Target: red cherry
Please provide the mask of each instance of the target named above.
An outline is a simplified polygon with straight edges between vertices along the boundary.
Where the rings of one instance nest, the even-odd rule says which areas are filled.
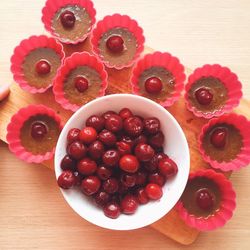
[[[130,145],[131,149],[134,145],[134,141],[131,137],[124,135],[122,135],[120,139],[120,141],[124,142]]]
[[[140,135],[134,139],[134,146],[135,146],[142,143],[143,144],[147,143],[147,137],[144,135],[142,134]]]
[[[95,196],[95,200],[96,204],[100,206],[101,207],[102,207],[108,203],[110,199],[110,195],[107,192],[103,191],[99,191]]]
[[[134,136],[139,136],[142,132],[143,128],[143,124],[142,120],[138,117],[137,116],[134,116],[130,117],[124,120],[124,130],[129,134],[127,135]]]
[[[210,140],[211,143],[214,147],[219,148],[223,148],[225,147],[228,133],[228,130],[225,128],[222,127],[220,128],[221,127],[214,129],[211,135]]]
[[[79,172],[75,171],[74,173],[76,180],[75,186],[76,184],[76,186],[80,186],[83,179],[83,177]]]
[[[145,189],[145,191],[148,197],[153,200],[157,200],[161,198],[163,194],[162,189],[159,185],[153,183],[149,183],[149,185],[148,183]]]
[[[169,158],[165,158],[161,160],[160,159],[159,165],[159,169],[160,173],[166,177],[167,178],[168,178],[172,177],[176,175],[178,171],[178,168],[175,162]]]
[[[131,152],[131,147],[128,143],[121,141],[120,141],[116,143],[117,149],[120,155],[122,156],[126,154],[130,154]]]
[[[93,142],[89,145],[88,152],[89,156],[93,159],[96,160],[101,158],[104,152],[104,145],[99,141],[97,140]]]
[[[158,153],[154,155],[152,159],[148,162],[145,163],[144,166],[149,172],[154,172],[158,169],[159,161],[163,159],[164,158],[168,158],[168,156],[166,154],[162,153]]]
[[[69,156],[70,155],[65,155],[61,161],[60,166],[62,170],[70,170],[74,171],[76,168],[76,161]]]
[[[74,141],[79,140],[80,129],[76,128],[71,128],[73,129],[70,129],[67,135],[67,139],[68,143],[70,143]]]
[[[86,127],[84,128],[80,131],[79,138],[82,142],[86,144],[90,144],[91,143],[97,139],[97,133],[95,129],[91,127]]]
[[[87,150],[86,146],[79,141],[73,141],[72,143],[67,146],[67,152],[71,158],[72,157],[74,159],[78,160],[82,158],[86,155],[87,151]]]
[[[117,179],[113,178],[110,178],[106,180],[103,183],[103,188],[107,193],[112,194],[118,191],[119,185]]]
[[[99,140],[107,146],[111,146],[115,145],[115,144],[117,140],[115,135],[111,132],[105,129],[103,130],[99,133]]]
[[[105,120],[103,117],[95,115],[93,115],[89,117],[86,121],[86,126],[88,127],[92,127],[98,132],[99,132],[104,128]]]
[[[195,96],[197,100],[200,103],[198,104],[204,105],[208,105],[212,102],[213,98],[213,94],[208,90],[210,89],[203,88],[199,88],[199,89],[195,91]]]
[[[123,122],[120,116],[115,114],[110,115],[106,120],[105,123],[105,128],[110,131],[114,133],[118,132],[118,131],[122,130],[123,126]]]
[[[155,153],[153,148],[150,145],[141,143],[142,144],[138,144],[135,148],[135,154],[138,159],[139,160],[144,162],[149,161],[151,160]]]
[[[136,176],[135,174],[131,174],[123,173],[121,176],[121,183],[126,187],[133,187],[135,185],[136,181]]]
[[[37,122],[33,122],[31,126],[31,134],[32,138],[36,140],[40,140],[44,138],[44,136],[48,133],[48,129],[47,125],[43,122],[39,121],[35,121]]]
[[[158,184],[158,185],[162,187],[165,183],[166,182],[166,178],[162,175],[157,172],[150,174],[149,177],[149,182],[152,183]]]
[[[202,188],[196,192],[196,202],[200,209],[201,208],[203,210],[211,210],[213,207],[215,202],[213,197],[210,192],[207,188]]]
[[[105,215],[110,218],[114,219],[118,218],[121,212],[120,209],[119,205],[115,202],[114,201],[109,203],[104,207],[104,209],[103,210]]]
[[[121,36],[114,35],[109,37],[106,43],[107,48],[112,52],[115,53],[119,53],[123,51],[124,47],[124,42]]]
[[[139,170],[136,174],[136,185],[144,185],[146,183],[148,175],[147,174],[145,171]]]
[[[60,20],[62,25],[63,25],[64,28],[73,28],[75,24],[76,18],[73,12],[72,12],[68,10],[67,10],[63,12],[62,12],[60,16]]]
[[[104,164],[108,166],[113,167],[118,164],[120,157],[120,156],[117,150],[112,149],[107,151],[103,154],[102,159]]]
[[[157,94],[162,90],[163,86],[162,81],[157,77],[151,77],[147,79],[145,83],[145,89],[148,93],[153,94]]]
[[[81,190],[85,195],[89,196],[95,194],[99,189],[101,185],[101,183],[98,177],[94,176],[87,176],[89,177],[85,177],[82,181],[81,186]]]
[[[126,119],[133,116],[133,114],[130,109],[126,108],[124,108],[120,110],[119,115],[124,121]]]
[[[81,93],[82,93],[88,89],[88,81],[85,77],[81,76],[76,76],[78,77],[75,77],[74,81],[74,85],[77,90]]]
[[[129,195],[126,195],[121,201],[121,205],[120,203],[122,211],[125,214],[134,214],[138,207],[138,201],[136,196],[128,194]]]
[[[145,118],[143,122],[145,131],[150,134],[155,134],[160,131],[160,122],[158,118],[154,117],[149,117],[151,118]]]
[[[50,64],[47,60],[42,59],[36,63],[35,69],[37,73],[37,74],[41,75],[45,75],[50,73],[51,69],[51,65]]]
[[[68,189],[74,186],[76,182],[76,180],[75,176],[73,172],[69,170],[66,170],[62,172],[57,181],[57,182],[59,186],[60,187],[64,189]]]
[[[97,172],[97,176],[102,180],[106,180],[111,177],[112,173],[112,171],[110,169],[103,165],[102,165],[98,167]]]
[[[144,188],[139,188],[141,189],[138,189],[136,193],[137,197],[138,200],[140,204],[145,204],[149,202],[149,199],[146,193]]]
[[[164,142],[164,135],[161,131],[157,133],[156,134],[149,137],[148,142],[151,146],[155,148],[159,148],[162,147],[162,146]]]
[[[137,158],[133,155],[127,154],[129,155],[126,155],[122,156],[119,162],[119,165],[121,169],[129,173],[134,173],[138,170],[139,166],[139,162]]]
[[[102,116],[105,120],[111,116],[112,115],[117,113],[115,112],[110,110],[102,114]]]
[[[95,162],[96,161],[94,161],[87,157],[84,158],[78,162],[77,167],[78,171],[83,175],[92,175],[97,170],[97,166]]]

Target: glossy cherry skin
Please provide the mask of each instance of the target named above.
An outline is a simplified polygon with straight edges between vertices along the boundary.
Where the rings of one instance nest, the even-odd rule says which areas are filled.
[[[97,133],[95,129],[91,127],[87,127],[83,128],[80,132],[79,137],[80,141],[81,141],[86,144],[89,144],[93,142],[97,139]]]
[[[80,186],[83,179],[83,176],[77,171],[75,171],[74,173],[76,180],[75,186],[76,184],[76,186]]]
[[[118,181],[116,180],[118,179],[116,179],[112,177],[113,178],[110,178],[104,181],[103,184],[103,188],[107,193],[112,194],[118,191],[119,185]]]
[[[143,124],[142,120],[138,117],[137,116],[133,116],[124,120],[124,129],[128,134],[128,135],[136,137],[137,136],[138,136],[142,133],[143,129]]]
[[[31,126],[31,134],[32,138],[36,140],[40,140],[44,138],[44,137],[48,132],[48,128],[46,124],[42,122],[38,121],[34,122],[33,122]]]
[[[88,127],[92,127],[98,132],[100,132],[104,127],[105,123],[105,119],[102,117],[97,115],[93,115],[89,117],[86,121],[86,126]]]
[[[97,160],[101,158],[104,152],[104,147],[103,143],[97,140],[93,142],[89,145],[88,149],[88,153],[91,158],[95,160]]]
[[[122,119],[119,115],[115,114],[114,114],[112,115],[111,115],[106,119],[105,124],[105,128],[110,131],[114,133],[119,132],[123,127],[123,123]]]
[[[211,210],[213,207],[215,202],[213,197],[210,192],[207,188],[202,188],[196,192],[196,203],[200,209],[207,211]]]
[[[131,174],[123,173],[121,176],[121,183],[126,187],[131,187],[135,186],[136,180],[136,176],[135,174]]]
[[[106,180],[110,178],[112,174],[111,168],[110,170],[108,167],[107,167],[103,165],[102,165],[97,168],[97,172],[96,172],[98,177],[102,180]]]
[[[37,73],[37,74],[41,75],[45,75],[49,74],[51,70],[51,66],[49,62],[46,60],[42,59],[36,63],[35,69]]]
[[[213,146],[217,148],[224,148],[226,144],[228,134],[228,130],[226,128],[220,127],[222,128],[217,128],[213,130],[212,135],[211,133],[210,141]]]
[[[142,143],[142,144],[146,144],[147,142],[147,137],[144,135],[142,134],[140,135],[134,139],[134,146],[135,146]]]
[[[126,154],[130,154],[131,152],[131,147],[128,143],[121,141],[120,141],[116,143],[116,146],[118,151],[121,157],[122,156]]]
[[[163,86],[162,81],[157,77],[152,77],[148,78],[145,82],[145,90],[150,94],[157,94],[162,90]]]
[[[115,53],[119,53],[123,51],[124,47],[124,42],[121,36],[114,35],[109,37],[106,43],[107,48],[112,52]]]
[[[158,167],[160,160],[162,160],[164,158],[168,158],[168,156],[166,154],[162,153],[158,153],[154,155],[152,159],[148,162],[145,163],[144,166],[148,171],[152,173],[153,172],[155,172],[158,168]]]
[[[124,214],[134,214],[138,207],[138,201],[136,196],[129,194],[128,194],[121,200],[120,207],[121,205],[121,209]]]
[[[110,218],[114,219],[118,218],[121,212],[120,209],[120,207],[117,202],[113,201],[105,205],[105,207],[103,209],[105,216],[109,217]]]
[[[172,177],[176,175],[178,171],[178,168],[175,162],[169,158],[165,158],[161,160],[160,160],[158,168],[159,168],[159,172],[168,179],[168,178]]]
[[[154,183],[157,184],[162,187],[165,183],[166,182],[166,178],[162,175],[157,172],[153,173],[151,173],[148,178],[150,183]]]
[[[67,146],[67,152],[69,155],[71,157],[76,160],[78,160],[84,157],[85,157],[86,153],[87,153],[87,149],[86,146],[79,141],[73,141],[72,143]]]
[[[67,135],[67,142],[70,143],[74,141],[79,140],[80,129],[76,128],[71,128],[73,129],[70,129]]]
[[[208,105],[212,102],[213,98],[213,94],[208,90],[210,89],[203,88],[199,88],[199,89],[195,91],[195,96],[199,104],[204,105]]]
[[[154,117],[150,117],[145,119],[144,120],[143,122],[145,131],[149,134],[155,134],[160,131],[160,122],[158,118]]]
[[[122,156],[119,162],[119,164],[120,168],[126,172],[130,173],[134,173],[138,170],[139,166],[139,162],[137,158],[133,155],[130,154]]]
[[[116,144],[117,139],[115,135],[111,132],[105,129],[100,132],[98,137],[101,142],[107,146],[112,146]]]
[[[73,172],[69,170],[66,170],[61,173],[61,174],[58,178],[57,182],[59,186],[60,187],[64,189],[68,189],[74,186],[76,182],[76,180],[75,176]]]
[[[111,116],[111,115],[116,114],[116,112],[109,110],[110,111],[106,111],[106,112],[102,114],[102,116],[105,120]]]
[[[85,175],[90,175],[94,174],[97,169],[97,167],[96,162],[87,157],[84,158],[79,161],[78,161],[77,165],[77,169],[81,174],[87,176]]]
[[[99,178],[95,176],[90,176],[86,177],[82,180],[81,187],[80,187],[82,192],[86,195],[89,196],[94,194],[97,193],[101,185],[101,182]]]
[[[126,119],[133,116],[133,114],[131,110],[127,108],[124,108],[120,110],[119,115],[124,121]]]
[[[142,144],[138,144],[135,148],[135,154],[139,161],[146,162],[151,160],[155,153],[153,148],[150,145],[141,143]]]
[[[74,85],[77,90],[81,93],[85,92],[88,88],[89,82],[88,84],[88,80],[85,77],[81,76],[77,76],[74,80]]]
[[[163,147],[162,146],[164,142],[164,135],[160,130],[159,132],[154,135],[153,135],[149,137],[148,142],[152,147],[157,148]]]
[[[76,168],[76,161],[69,156],[70,155],[65,155],[61,161],[60,166],[62,170],[69,170],[74,171]]]
[[[76,18],[73,12],[72,12],[68,10],[67,10],[63,12],[62,12],[60,16],[60,20],[62,25],[63,25],[64,28],[73,28],[75,24]]]
[[[122,135],[120,139],[120,141],[124,142],[130,145],[131,149],[134,145],[134,141],[136,140],[133,140],[130,136],[124,135]]]
[[[136,182],[135,184],[140,186],[145,184],[147,180],[148,176],[148,174],[144,171],[143,170],[139,170],[135,175],[136,175]]]
[[[162,188],[158,185],[153,183],[149,183],[149,185],[148,183],[145,189],[145,191],[148,197],[153,200],[157,200],[161,198],[163,194]]]
[[[139,188],[136,192],[137,199],[140,204],[145,204],[149,202],[149,199],[146,193],[144,188]]]
[[[119,161],[120,157],[120,156],[117,150],[112,149],[107,151],[103,154],[102,158],[103,162],[106,166],[113,167],[117,165]]]
[[[108,192],[102,191],[98,191],[100,192],[97,192],[95,196],[95,200],[96,204],[100,206],[101,207],[105,206],[110,200],[110,194],[106,193]]]

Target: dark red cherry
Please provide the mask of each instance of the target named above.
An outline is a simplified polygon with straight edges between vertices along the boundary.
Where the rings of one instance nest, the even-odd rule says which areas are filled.
[[[31,126],[31,137],[32,135],[33,139],[38,140],[44,138],[44,137],[47,133],[48,132],[48,128],[46,124],[45,123],[40,121],[35,121],[37,122],[33,122]]]
[[[121,176],[121,183],[126,187],[133,187],[135,185],[136,181],[136,176],[135,174],[131,174],[123,173]]]
[[[93,142],[97,139],[97,133],[95,129],[91,127],[87,127],[83,128],[80,132],[79,136],[79,140],[86,144],[89,144]]]
[[[105,205],[105,207],[103,209],[105,216],[109,217],[110,218],[114,219],[118,218],[121,212],[120,209],[120,207],[117,202],[113,201]]]
[[[213,207],[215,202],[213,197],[210,192],[207,188],[202,188],[196,192],[196,202],[200,209],[201,208],[203,210],[211,210]]]
[[[129,134],[127,135],[134,136],[139,136],[142,132],[143,128],[143,124],[142,120],[138,117],[137,116],[134,116],[130,117],[124,120],[124,130]]]
[[[67,10],[63,12],[62,12],[60,16],[60,20],[62,25],[63,25],[64,28],[73,28],[75,24],[76,18],[73,12],[72,12],[68,10]]]
[[[60,165],[61,169],[66,170],[70,170],[74,171],[76,168],[76,161],[69,156],[70,155],[65,155],[61,161]]]
[[[144,119],[143,124],[144,122],[144,128],[147,133],[152,134],[157,134],[155,133],[159,132],[160,128],[160,122],[158,118],[154,117],[151,117]]]
[[[108,192],[103,191],[99,191],[95,196],[95,200],[96,204],[102,207],[108,203],[110,199],[110,194],[106,193]]]
[[[104,152],[104,147],[103,143],[97,140],[93,142],[89,145],[88,152],[89,156],[93,159],[96,160],[101,158]]]
[[[76,128],[71,128],[73,129],[70,129],[67,135],[67,139],[68,143],[70,143],[79,139],[80,129]]]
[[[149,199],[146,193],[144,188],[139,188],[136,193],[137,197],[138,200],[140,204],[145,204],[149,202]]]
[[[118,191],[119,185],[118,181],[116,181],[118,180],[114,178],[110,178],[106,180],[103,183],[103,188],[107,193],[112,194]]]
[[[101,185],[101,182],[99,178],[95,176],[87,176],[89,177],[85,177],[82,181],[81,186],[81,190],[84,194],[89,196],[94,194],[97,193]]]
[[[117,165],[119,161],[120,157],[120,156],[117,150],[111,149],[107,151],[103,154],[102,158],[103,162],[106,166],[113,167]]]
[[[120,110],[119,115],[124,121],[125,119],[133,116],[133,114],[131,110],[127,108],[124,108]]]
[[[64,189],[68,189],[72,187],[76,184],[76,180],[75,176],[73,172],[69,170],[64,170],[66,171],[63,171],[61,175],[59,177],[57,181],[58,185],[62,188]]]
[[[139,161],[146,162],[151,160],[155,153],[153,148],[150,145],[141,143],[142,144],[138,144],[135,148],[135,154]]]
[[[72,143],[67,146],[67,152],[69,155],[71,157],[76,160],[78,160],[82,158],[86,155],[87,151],[87,150],[86,146],[79,141],[73,141]]]
[[[164,142],[164,135],[160,130],[159,132],[149,137],[148,142],[152,147],[157,148],[161,148]]]
[[[85,77],[81,76],[77,76],[74,80],[74,85],[77,90],[81,93],[82,93],[88,89],[88,81]]]
[[[130,173],[134,173],[138,170],[139,166],[139,162],[137,158],[133,155],[130,154],[122,156],[119,162],[119,164],[120,168],[126,172]]]
[[[145,184],[147,180],[148,176],[146,172],[142,170],[140,170],[135,174],[136,176],[136,185],[139,185],[140,186]]]
[[[159,172],[164,176],[167,178],[168,178],[172,177],[176,175],[178,171],[178,168],[175,162],[169,158],[162,158],[164,159],[160,160],[158,168],[159,168]]]
[[[208,105],[212,102],[213,96],[213,95],[210,91],[209,89],[203,88],[199,88],[199,89],[195,91],[195,96],[198,102],[202,105]]]
[[[153,200],[157,200],[161,198],[163,194],[162,188],[157,184],[151,183],[150,183],[146,186],[145,191],[146,193],[149,198]]]
[[[112,52],[115,53],[119,53],[123,51],[124,47],[124,42],[121,36],[113,35],[109,37],[106,43],[107,48]]]
[[[111,110],[108,111],[106,111],[106,112],[102,114],[102,116],[105,120],[111,116],[112,115],[117,113]]]
[[[162,175],[157,172],[153,173],[151,173],[148,178],[150,183],[154,183],[157,184],[162,187],[165,183],[166,181],[166,177]]]
[[[154,155],[152,159],[148,162],[145,163],[144,166],[148,171],[152,173],[153,172],[155,172],[158,168],[158,167],[160,160],[162,160],[164,158],[168,158],[168,156],[166,154],[162,153],[158,153]]]
[[[94,161],[87,157],[84,158],[79,161],[78,160],[77,166],[77,170],[83,175],[92,175],[97,170],[97,166],[95,162],[96,161]]]
[[[105,128],[110,131],[114,133],[118,132],[118,131],[122,130],[123,126],[123,122],[121,117],[120,116],[116,114],[113,114],[111,115],[106,119],[105,124]]]
[[[120,203],[122,211],[125,214],[131,214],[135,213],[136,209],[137,211],[138,205],[138,201],[136,196],[130,194],[126,195],[121,201],[121,205]]]
[[[98,167],[97,170],[97,176],[102,180],[106,180],[110,178],[112,174],[112,171],[107,167],[103,165],[102,165]]]
[[[89,117],[86,121],[86,126],[88,127],[92,127],[98,132],[99,132],[104,128],[105,120],[103,117],[97,115],[93,115]]]
[[[120,141],[116,143],[117,149],[121,157],[122,156],[126,154],[130,154],[131,152],[131,147],[128,143],[121,141]]]
[[[45,75],[50,73],[51,69],[51,65],[50,64],[47,60],[41,59],[41,60],[37,62],[35,67],[37,74],[41,75]]]
[[[134,146],[138,145],[139,144],[143,144],[147,143],[147,137],[144,135],[142,134],[140,135],[134,139]]]
[[[222,128],[217,128],[213,130],[212,135],[211,133],[210,141],[213,146],[217,148],[224,148],[226,144],[227,134],[228,136],[228,130],[226,128],[220,127]]]
[[[100,132],[98,137],[101,142],[107,146],[111,146],[115,145],[117,140],[115,135],[111,132],[105,129]]]
[[[162,90],[163,86],[162,81],[157,77],[151,77],[147,79],[145,83],[145,89],[148,93],[153,94],[157,94]]]

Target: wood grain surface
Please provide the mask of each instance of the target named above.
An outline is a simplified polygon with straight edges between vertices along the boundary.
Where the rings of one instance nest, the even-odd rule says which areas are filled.
[[[1,213],[0,218],[0,249],[119,249],[180,249],[181,246],[167,239],[149,227],[129,232],[112,232],[108,230],[100,229],[80,219],[65,203],[56,186],[55,178],[47,169],[34,165],[23,163],[11,155],[4,144],[0,144],[0,188],[1,196],[0,209]],[[104,2],[96,0],[95,3],[100,17],[115,11],[128,14],[136,18],[144,28],[148,44],[156,49],[166,50],[180,57],[184,64],[192,68],[207,62],[211,63],[218,62],[232,68],[240,77],[243,83],[245,97],[250,97],[249,85],[250,75],[248,70],[250,66],[249,58],[250,52],[249,46],[250,36],[244,31],[249,30],[250,19],[248,13],[250,6],[249,1],[228,1],[224,4],[213,1],[206,3],[199,3],[202,1],[135,1],[123,1],[119,2],[110,0]],[[1,17],[3,35],[0,41],[1,54],[0,63],[2,83],[11,81],[11,76],[9,70],[9,58],[14,47],[20,40],[29,35],[43,33],[43,28],[39,21],[40,10],[45,1],[24,1],[12,0],[3,4],[3,13]],[[247,168],[233,174],[232,178],[237,194],[238,207],[232,220],[223,228],[210,233],[202,233],[194,244],[186,249],[211,249],[212,247],[232,249],[248,249],[250,245],[248,237],[250,224],[249,199],[245,194],[249,193],[250,187],[248,180],[250,176],[249,170]],[[22,15],[23,19],[17,21],[16,17]],[[163,15],[167,9],[169,15]],[[2,120],[0,115],[0,125]],[[0,133],[4,133],[1,128]],[[164,30],[167,32],[158,32]]]

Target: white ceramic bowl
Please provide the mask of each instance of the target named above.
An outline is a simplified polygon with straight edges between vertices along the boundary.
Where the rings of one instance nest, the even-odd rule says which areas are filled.
[[[86,196],[82,194],[80,190],[76,189],[65,190],[61,189],[62,194],[68,203],[73,209],[77,213],[83,218],[92,223],[105,228],[117,230],[128,230],[140,228],[148,225],[160,219],[172,209],[177,202],[185,188],[189,174],[190,162],[189,148],[184,134],[181,128],[173,116],[161,106],[150,100],[139,96],[128,94],[116,94],[102,97],[90,102],[82,107],[68,120],[61,133],[56,147],[55,158],[55,167],[56,179],[61,173],[60,163],[66,152],[66,139],[68,131],[74,127],[79,128],[83,128],[85,124],[85,120],[90,116],[94,114],[100,114],[110,110],[118,111],[125,107],[131,109],[133,113],[145,117],[150,117],[155,116],[160,120],[162,130],[165,136],[164,152],[172,158],[178,164],[178,174],[172,179],[167,181],[163,188],[164,192],[162,198],[158,201],[150,201],[148,204],[139,206],[135,214],[131,215],[125,215],[121,214],[117,219],[111,219],[105,216],[102,210],[96,206],[92,200]]]

